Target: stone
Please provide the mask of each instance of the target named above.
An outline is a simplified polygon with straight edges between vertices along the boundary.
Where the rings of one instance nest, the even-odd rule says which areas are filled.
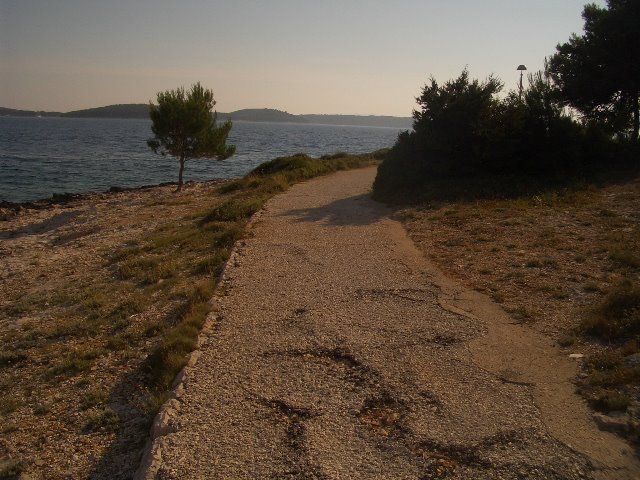
[[[608,415],[597,413],[592,417],[600,429],[606,431],[614,433],[620,433],[624,434],[628,432],[629,428],[629,419],[628,415],[624,414],[614,415]]]
[[[625,357],[624,361],[626,365],[631,367],[635,367],[640,365],[640,353],[635,353]]]
[[[155,438],[168,435],[175,432],[175,428],[170,424],[171,420],[176,414],[180,407],[180,403],[175,399],[170,399],[161,407],[160,411],[155,417],[152,428],[152,438]]]

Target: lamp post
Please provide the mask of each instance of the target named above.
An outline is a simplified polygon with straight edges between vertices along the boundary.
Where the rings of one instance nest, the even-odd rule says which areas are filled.
[[[527,67],[522,64],[517,67],[518,72],[519,70],[520,72],[519,92],[519,98],[521,102],[523,90],[523,72],[527,70]]]

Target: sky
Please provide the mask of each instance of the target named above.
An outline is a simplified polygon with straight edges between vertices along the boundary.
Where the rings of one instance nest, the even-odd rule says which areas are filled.
[[[245,108],[274,108],[296,114],[313,113],[410,116],[420,91],[431,76],[442,82],[458,76],[465,66],[473,79],[497,75],[509,90],[517,88],[519,64],[525,64],[531,72],[542,68],[545,57],[554,53],[556,44],[567,41],[572,33],[582,33],[582,12],[585,0],[176,0],[0,0],[0,106],[29,110],[68,111],[120,103],[146,103],[154,100],[158,92],[199,82],[214,91],[218,111],[227,112]]]

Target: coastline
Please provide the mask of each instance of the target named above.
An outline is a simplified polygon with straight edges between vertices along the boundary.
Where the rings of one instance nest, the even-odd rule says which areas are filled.
[[[177,182],[162,182],[158,184],[150,184],[132,187],[111,186],[109,189],[102,191],[93,191],[54,193],[49,197],[32,200],[15,202],[3,200],[0,200],[0,221],[6,221],[25,210],[40,210],[50,208],[54,206],[63,206],[75,201],[89,200],[95,197],[100,197],[117,193],[141,191],[163,187],[173,187],[177,186]],[[196,185],[216,185],[233,180],[235,179],[212,179],[201,181],[190,180],[184,183],[183,188],[190,188]]]

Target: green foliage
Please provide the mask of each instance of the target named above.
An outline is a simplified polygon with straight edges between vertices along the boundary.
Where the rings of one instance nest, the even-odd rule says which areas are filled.
[[[203,218],[202,223],[215,222],[237,221],[249,218],[262,207],[262,201],[259,199],[241,200],[231,200],[218,205],[213,209]]]
[[[635,0],[608,0],[606,9],[594,4],[585,5],[583,13],[585,35],[579,36],[574,34],[566,43],[557,46],[557,52],[550,60],[550,70],[554,80],[561,90],[566,103],[577,109],[589,118],[601,121],[613,132],[628,133],[637,141],[639,132],[639,111],[638,98],[640,90],[640,71],[637,66],[640,55],[640,3]]]
[[[71,376],[78,374],[89,369],[93,365],[94,355],[82,355],[80,356],[70,356],[47,370],[45,374],[45,378],[51,378],[63,374]]]
[[[163,390],[169,389],[176,375],[187,363],[187,355],[194,350],[197,344],[197,337],[204,323],[209,307],[207,301],[195,301],[188,309],[177,324],[172,328],[164,332],[162,340],[159,344],[146,359],[146,367],[156,388]]]
[[[499,103],[496,96],[503,87],[498,79],[490,77],[484,82],[469,79],[469,73],[465,68],[458,78],[451,80],[440,86],[433,77],[423,89],[421,96],[416,99],[421,109],[414,111],[414,128],[417,150],[428,154],[432,170],[467,170],[484,157],[487,144],[487,133],[494,129],[492,123],[496,117],[495,111]],[[446,166],[440,163],[446,160]]]
[[[227,249],[223,249],[202,260],[195,266],[195,273],[206,274],[213,277],[218,277],[222,272],[224,266],[229,257],[229,252]]]
[[[371,155],[348,155],[340,154],[337,156],[332,155],[319,159],[314,158],[302,153],[286,157],[280,157],[264,163],[260,165],[251,172],[247,178],[248,182],[257,177],[268,177],[268,181],[279,175],[287,184],[342,170],[362,167],[375,164],[377,160]],[[264,180],[260,180],[259,184],[264,186]]]
[[[98,388],[93,388],[86,392],[84,396],[80,399],[80,409],[85,410],[103,404],[108,400],[108,392],[102,389]]]
[[[503,196],[525,191],[532,191],[530,187],[564,181],[610,167],[616,160],[623,166],[625,160],[633,157],[633,151],[625,152],[593,124],[581,125],[566,114],[548,72],[538,72],[529,76],[529,87],[521,97],[513,91],[504,98],[497,97],[502,87],[500,81],[492,77],[483,82],[470,79],[466,69],[459,77],[440,85],[432,78],[417,99],[420,108],[414,112],[414,130],[402,132],[380,167],[374,186],[374,195],[378,200],[393,201],[433,195],[438,189],[449,198],[454,193],[466,198],[475,195]]]
[[[217,125],[215,111],[212,116],[211,111],[216,103],[213,97],[213,92],[196,83],[192,86],[190,91],[186,92],[183,88],[157,93],[157,105],[150,104],[149,111],[154,137],[147,141],[148,146],[156,153],[163,155],[168,154],[178,159],[180,164],[178,180],[178,191],[182,186],[183,182],[182,178],[185,161],[194,158],[209,158],[226,159],[235,153],[235,146],[226,145],[227,140],[232,124],[228,121],[221,125]]]
[[[151,284],[156,283],[162,279],[167,279],[172,277],[176,274],[177,267],[176,263],[170,258],[165,258],[157,256],[147,256],[145,257],[135,258],[122,262],[118,269],[118,274],[119,278],[124,280],[129,279],[133,279],[143,284]]]

